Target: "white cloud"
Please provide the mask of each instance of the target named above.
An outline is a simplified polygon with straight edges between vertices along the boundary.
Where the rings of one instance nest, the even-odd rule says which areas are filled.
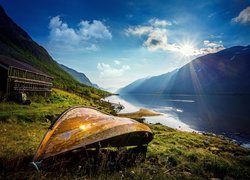
[[[222,43],[222,41],[214,42],[212,42],[208,40],[204,40],[203,42],[205,47],[200,49],[200,51],[199,49],[201,55],[212,53],[215,53],[221,50],[225,49],[225,48]]]
[[[119,67],[114,67],[108,64],[102,63],[98,63],[97,66],[97,68],[100,72],[100,76],[103,77],[118,77],[123,75],[126,71],[130,69],[130,66],[126,65],[123,65]],[[117,63],[116,65],[118,65]]]
[[[165,20],[161,20],[157,18],[153,18],[149,20],[149,23],[153,26],[158,27],[159,26],[163,26],[163,27],[172,25],[173,24],[169,21]]]
[[[51,18],[49,24],[50,34],[49,39],[50,37],[50,45],[51,45],[53,49],[58,49],[58,48],[66,50],[89,50],[94,51],[98,49],[96,45],[92,42],[100,39],[111,39],[112,35],[106,26],[101,21],[95,20],[91,23],[92,22],[82,20],[79,24],[77,28],[70,28],[69,25],[61,20],[60,16],[56,16]]]
[[[142,26],[141,25],[134,27],[129,27],[129,28],[125,30],[127,36],[128,35],[140,36],[144,35],[145,39],[143,43],[143,46],[147,47],[149,51],[158,51],[156,50],[168,51],[177,52],[191,55],[195,56],[204,55],[210,53],[214,53],[225,48],[223,46],[221,41],[215,42],[211,42],[207,40],[204,41],[204,47],[200,48],[200,49],[193,47],[192,48],[192,44],[181,44],[169,43],[168,40],[167,30],[166,27],[162,26],[155,26],[156,19],[153,19],[149,20],[149,21],[150,25],[146,25]],[[187,52],[187,51],[191,51],[192,52]]]
[[[95,20],[91,23],[88,21],[82,20],[79,25],[80,26],[79,33],[80,31],[79,35],[82,36],[83,39],[88,39],[92,38],[101,39],[111,39],[112,37],[112,36],[108,29],[101,21]]]
[[[221,45],[222,43],[222,41],[215,42],[211,42],[208,40],[204,40],[203,42],[205,46],[212,47],[216,47]]]
[[[248,6],[248,7],[242,10],[238,16],[232,19],[232,22],[244,24],[246,24],[250,22],[250,6]]]
[[[114,62],[116,65],[120,65],[122,63],[120,61],[116,60]]]
[[[197,55],[203,55],[213,53],[215,53],[224,49],[226,48],[222,45],[220,46],[214,47],[210,47],[202,48],[199,50],[199,54]]]
[[[172,23],[168,21],[164,20],[160,20],[156,18],[153,18],[148,21],[149,25],[143,26],[140,25],[135,27],[129,27],[129,28],[125,30],[126,35],[135,35],[139,36],[147,34],[154,31],[156,29],[162,28],[168,25],[172,25]]]
[[[153,31],[153,27],[147,26],[140,26],[140,25],[136,27],[129,27],[129,28],[125,30],[126,35],[129,36],[131,33],[131,35],[135,35],[139,36],[147,34]]]
[[[147,37],[143,43],[144,46],[148,48],[148,50],[153,51],[159,50],[170,51],[178,51],[178,46],[175,44],[168,43],[167,30],[165,26],[170,25],[172,25],[172,23],[165,20],[160,20],[156,18],[153,18],[148,21],[148,25],[143,25],[145,26],[140,25],[133,27],[129,27],[129,28],[125,30],[127,36],[132,35],[137,36],[141,36],[143,35]]]
[[[176,44],[169,44],[167,40],[167,30],[168,29],[164,28],[149,26],[140,26],[140,25],[135,27],[131,27],[125,30],[127,36],[131,35],[138,36],[146,35],[147,38],[146,39],[143,44],[146,47],[150,50],[152,51],[159,50],[171,50],[175,49]]]
[[[144,45],[150,49],[150,50],[165,49],[165,48],[167,44],[167,42],[166,29],[161,29],[157,28],[155,29],[148,34],[148,37],[144,43]]]
[[[56,17],[51,18],[49,25],[50,33],[50,40],[58,42],[78,43],[80,39],[79,36],[75,30],[71,28],[69,28],[67,23],[63,23],[60,18],[59,16],[54,16]]]

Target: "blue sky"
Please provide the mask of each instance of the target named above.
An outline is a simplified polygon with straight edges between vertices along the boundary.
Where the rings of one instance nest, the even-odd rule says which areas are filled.
[[[168,72],[185,64],[196,57],[206,54],[216,52],[225,48],[237,45],[248,45],[250,40],[250,0],[188,0],[162,0],[126,1],[122,0],[104,1],[93,0],[89,1],[79,0],[70,1],[48,0],[39,1],[27,0],[1,0],[0,3],[5,9],[10,17],[19,25],[27,31],[34,40],[46,48],[55,60],[76,70],[84,73],[94,82],[102,87],[114,90],[123,86],[139,78],[156,75]]]

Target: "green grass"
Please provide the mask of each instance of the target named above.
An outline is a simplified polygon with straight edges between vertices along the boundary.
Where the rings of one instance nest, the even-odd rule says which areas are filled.
[[[37,179],[44,178],[81,179],[122,179],[161,179],[188,179],[192,178],[197,179],[221,178],[246,179],[250,179],[250,150],[239,146],[225,139],[215,136],[180,131],[161,125],[149,125],[154,133],[154,139],[148,146],[148,150],[144,161],[136,160],[134,166],[124,166],[111,170],[107,168],[107,164],[111,164],[107,155],[100,163],[98,171],[90,174],[86,172],[86,166],[89,162],[78,158],[73,162],[75,166],[71,166],[54,170],[44,169],[40,172],[37,172],[28,165],[32,158],[39,143],[50,125],[50,121],[67,108],[76,105],[82,105],[93,106],[108,113],[114,113],[111,108],[110,104],[97,100],[83,98],[77,95],[58,89],[53,89],[51,96],[47,99],[37,97],[33,97],[31,106],[5,102],[0,104],[0,131],[1,135],[0,142],[0,179],[4,178],[15,179],[20,177],[25,178]],[[123,154],[120,149],[118,153]]]
[[[0,102],[0,120],[9,122],[18,121],[25,121],[27,122],[52,120],[62,112],[70,107],[78,105],[91,106],[108,113],[115,113],[112,109],[110,104],[100,100],[87,97],[82,97],[72,93],[67,92],[63,90],[56,89],[52,89],[52,95],[46,99],[43,97],[35,96],[30,98],[32,102],[31,105],[22,105],[12,102]]]
[[[159,173],[165,172],[165,176],[173,175],[177,177],[179,175],[195,177],[203,177],[207,178],[216,177],[223,178],[227,176],[235,178],[243,178],[250,177],[250,150],[245,149],[225,139],[222,139],[216,136],[210,136],[201,134],[178,131],[161,125],[153,125],[152,128],[155,134],[154,139],[149,146],[148,153],[148,158],[156,158],[158,169],[161,169]]]
[[[16,159],[27,157],[29,157],[33,155],[38,145],[50,124],[49,122],[26,122],[23,121],[19,122],[0,122],[1,130],[0,129],[1,134],[0,143],[1,144],[0,149],[0,157],[7,160]]]
[[[225,178],[246,179],[250,178],[250,154],[249,150],[245,149],[226,140],[213,136],[208,136],[195,133],[190,133],[178,131],[161,125],[150,125],[155,134],[154,139],[149,145],[146,159],[142,163],[141,161],[131,167],[124,167],[116,171],[101,170],[94,174],[89,175],[85,173],[84,168],[82,171],[68,168],[54,171],[42,170],[41,172],[37,172],[27,166],[30,161],[41,139],[49,126],[49,123],[38,122],[1,122],[1,137],[0,141],[1,145],[0,152],[0,166],[4,167],[5,176],[9,178],[16,178],[21,175],[27,178],[71,178],[106,179],[107,175],[111,179],[120,179],[121,175],[125,179],[151,179],[182,178],[210,178],[214,177],[221,178]],[[83,166],[79,160],[75,162],[77,167]]]

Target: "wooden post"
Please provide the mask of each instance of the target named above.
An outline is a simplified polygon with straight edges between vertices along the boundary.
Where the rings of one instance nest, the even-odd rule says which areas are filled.
[[[10,82],[9,77],[10,73],[12,69],[12,67],[10,67],[8,68],[7,77],[7,81],[6,90],[7,98],[9,95],[9,80]]]

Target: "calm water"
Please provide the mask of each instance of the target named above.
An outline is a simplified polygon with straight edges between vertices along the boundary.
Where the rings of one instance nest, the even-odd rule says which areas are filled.
[[[237,140],[238,141],[249,145],[250,141],[250,96],[229,96],[231,95],[224,96],[220,95],[202,96],[190,96],[156,95],[122,95],[118,96],[112,96],[105,99],[113,102],[120,103],[125,106],[125,109],[121,111],[121,113],[132,112],[142,108],[152,109],[162,113],[162,116],[152,117],[146,117],[146,121],[150,123],[159,123],[178,129],[188,131],[202,131],[211,132],[217,134],[221,134]]]

